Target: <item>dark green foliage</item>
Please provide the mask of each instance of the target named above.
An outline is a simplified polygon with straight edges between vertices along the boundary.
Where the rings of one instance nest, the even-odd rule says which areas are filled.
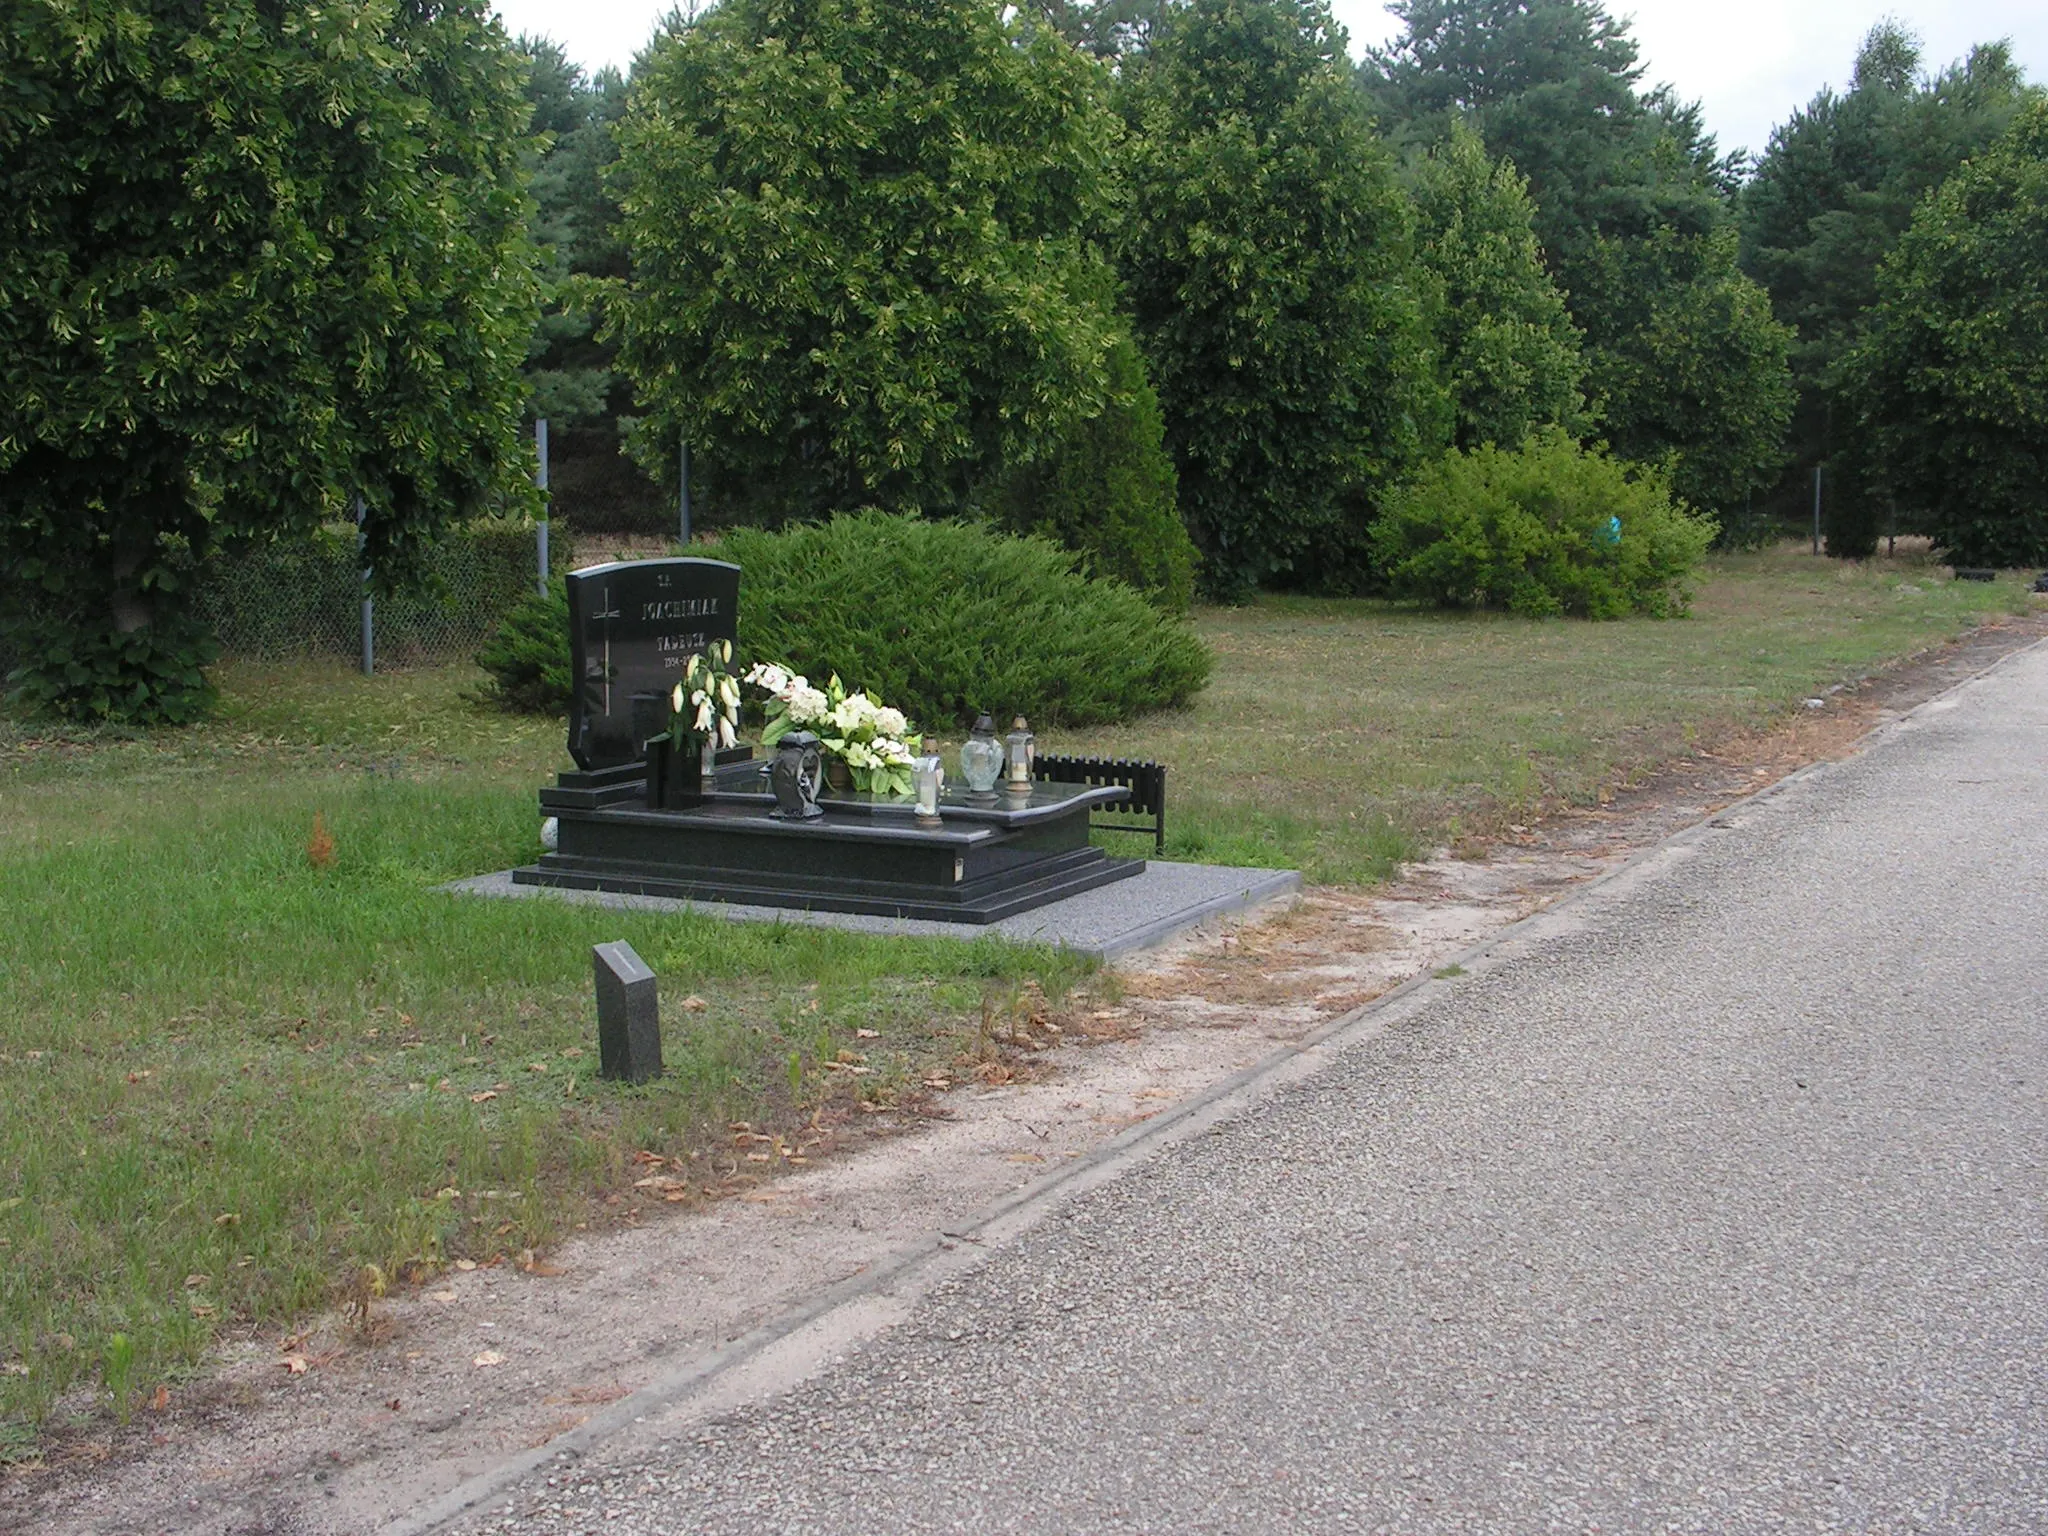
[[[1265,583],[1330,584],[1360,560],[1371,502],[1445,438],[1448,423],[1411,263],[1412,214],[1342,60],[1342,36],[1321,0],[1197,0],[1169,11],[1148,52],[1124,64],[1120,101],[1132,138],[1126,162],[1132,204],[1115,237],[1131,312],[1165,416],[1167,442],[1178,469],[1182,513],[1203,557],[1202,578],[1212,592],[1234,599]]]
[[[1603,405],[1603,431],[1616,454],[1637,462],[1669,462],[1673,491],[1689,503],[1720,513],[1773,481],[1783,460],[1782,443],[1795,396],[1786,358],[1791,333],[1771,315],[1768,295],[1738,270],[1738,238],[1732,225],[1692,237],[1668,226],[1639,239],[1602,239],[1596,243],[1581,273],[1577,304],[1587,323],[1591,389]]]
[[[2038,565],[2048,561],[2048,257],[2048,102],[2027,107],[1992,149],[1959,169],[1921,207],[1878,273],[1878,300],[1863,340],[1844,365],[1844,396],[1853,413],[1852,442],[1878,482],[1957,563],[1976,566]]]
[[[478,666],[491,675],[490,700],[511,712],[566,715],[573,693],[569,641],[569,620],[565,581],[555,578],[546,597],[531,590],[509,610],[475,656]]]
[[[1741,199],[1744,265],[1769,290],[1776,315],[1797,332],[1791,358],[1799,394],[1790,438],[1790,463],[1774,499],[1792,511],[1807,507],[1814,465],[1830,458],[1837,483],[1827,498],[1830,551],[1856,557],[1867,555],[1893,514],[1883,489],[1862,474],[1863,466],[1838,453],[1843,443],[1839,370],[1877,296],[1877,267],[1904,231],[1918,202],[1950,172],[1993,142],[2031,96],[2004,44],[1984,45],[1934,78],[1921,77],[1919,44],[1893,21],[1874,26],[1859,49],[1848,93],[1825,89],[1775,131]]]
[[[1589,424],[1582,388],[1586,368],[1579,334],[1536,243],[1526,183],[1510,163],[1492,161],[1470,125],[1458,122],[1448,140],[1421,160],[1414,175],[1418,263],[1434,281],[1430,307],[1445,391],[1455,412],[1454,447],[1469,448],[1484,443],[1518,444],[1539,428],[1556,425],[1578,434]]]
[[[927,730],[968,722],[980,709],[1028,715],[1037,725],[1089,725],[1124,720],[1148,711],[1185,705],[1206,682],[1212,660],[1192,630],[1119,582],[1087,579],[1075,570],[1075,556],[1044,540],[999,535],[977,525],[865,512],[776,532],[741,528],[726,535],[716,552],[743,567],[739,646],[742,662],[783,661],[821,683],[835,671],[849,687],[870,689]],[[506,702],[532,698],[535,707],[567,708],[567,614],[564,600],[523,602],[480,657]],[[550,656],[561,658],[560,683],[547,664]]]
[[[1876,553],[1879,541],[1896,515],[1882,487],[1874,483],[1867,466],[1859,466],[1859,472],[1851,476],[1826,465],[1823,469],[1822,524],[1825,553],[1841,559],[1867,559]],[[1804,492],[1811,497],[1811,471]]]
[[[1688,500],[1717,511],[1736,508],[1776,474],[1787,401],[1786,333],[1772,323],[1767,303],[1740,271],[1728,236],[1735,166],[1702,130],[1697,107],[1680,104],[1665,87],[1642,93],[1635,41],[1595,0],[1404,0],[1392,7],[1407,26],[1403,38],[1368,60],[1360,79],[1398,139],[1442,143],[1461,116],[1477,127],[1490,154],[1508,159],[1529,181],[1540,242],[1586,342],[1590,391],[1616,454],[1645,461],[1674,455],[1674,480]]]
[[[1101,72],[1040,23],[1004,20],[990,0],[728,0],[700,21],[661,35],[635,71],[615,179],[633,255],[632,281],[614,295],[622,363],[636,380],[649,425],[642,443],[651,465],[686,433],[709,493],[727,510],[765,523],[873,504],[952,512],[996,471],[1099,407],[1116,318],[1103,303],[1105,264],[1083,237],[1106,213],[1115,122],[1100,98]]]
[[[862,512],[776,534],[738,529],[720,545],[720,554],[743,567],[740,643],[747,658],[784,661],[818,679],[836,670],[850,687],[867,687],[929,729],[966,723],[981,709],[1028,715],[1036,724],[1077,726],[1111,722],[1187,703],[1208,679],[1210,656],[1194,632],[1118,582],[1086,579],[1075,570],[1075,557],[1045,540],[998,535],[974,525]]]
[[[217,694],[203,670],[220,652],[203,622],[186,612],[163,613],[152,624],[124,633],[90,619],[65,621],[63,614],[45,609],[20,615],[26,621],[13,633],[18,666],[7,678],[21,703],[33,710],[47,710],[92,720],[111,720],[137,725],[184,725],[205,716]]]
[[[1141,591],[1168,612],[1184,613],[1193,599],[1197,554],[1179,515],[1174,467],[1164,448],[1162,415],[1135,345],[1126,338],[1113,346],[1108,359],[1108,396],[1100,413],[1078,423],[1046,454],[1009,471],[996,488],[992,507],[999,521],[1013,532],[1040,535],[1084,555],[1090,573],[1114,577]]]
[[[26,593],[61,633],[21,631],[26,602],[6,604],[30,696],[70,714],[136,719],[190,717],[204,696],[190,680],[206,654],[189,612],[191,574],[218,544],[313,527],[364,497],[372,562],[395,579],[449,522],[525,497],[517,433],[518,361],[532,323],[533,290],[518,155],[526,114],[511,53],[481,0],[394,8],[353,0],[308,9],[251,0],[85,0],[63,6],[36,2],[0,11],[0,343],[0,584]]]
[[[1714,538],[1715,524],[1674,499],[1661,472],[1630,467],[1552,430],[1514,451],[1490,446],[1444,456],[1391,499],[1375,531],[1378,557],[1394,592],[1450,606],[1502,607],[1532,617],[1567,615],[1608,620],[1639,612],[1662,618],[1684,612],[1691,598],[1685,584]]]
[[[550,40],[522,37],[517,45],[527,62],[525,94],[534,109],[531,133],[548,137],[538,152],[531,188],[536,207],[532,233],[544,259],[542,312],[525,367],[532,416],[549,418],[552,429],[564,430],[594,422],[606,422],[616,443],[616,414],[630,405],[615,367],[615,346],[595,340],[596,317],[579,298],[576,278],[623,278],[628,268],[618,206],[605,185],[605,170],[617,158],[612,129],[624,112],[625,82],[614,69],[589,78]]]
[[[587,76],[551,42],[526,37],[518,44],[530,63],[525,93],[535,106],[534,133],[553,136],[533,151],[534,234],[543,254],[543,306],[525,366],[530,414],[550,421],[550,516],[576,529],[664,533],[676,527],[676,467],[673,443],[657,452],[658,472],[646,474],[627,452],[623,433],[638,413],[631,383],[618,365],[616,341],[600,338],[591,284],[623,279],[630,270],[619,208],[605,174],[618,155],[613,131],[624,112],[627,83],[614,69]]]

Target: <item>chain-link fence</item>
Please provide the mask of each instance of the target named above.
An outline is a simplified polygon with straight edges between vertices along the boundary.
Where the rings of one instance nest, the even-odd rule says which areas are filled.
[[[212,560],[194,591],[197,612],[211,625],[226,655],[266,658],[299,655],[363,655],[365,589],[354,527],[334,524],[308,539],[250,547]],[[369,617],[375,657],[393,664],[465,656],[475,651],[510,606],[538,586],[538,530],[531,524],[484,524],[453,529],[428,553],[419,580],[400,593],[376,596]],[[549,566],[555,572],[570,570],[574,551],[557,527],[549,553]],[[0,635],[0,680],[19,662],[6,638]],[[19,601],[34,614],[33,597],[0,593],[0,601]]]
[[[364,647],[364,587],[354,528],[335,524],[307,541],[256,546],[216,560],[199,587],[196,604],[228,655],[255,657],[319,654],[361,655]],[[515,601],[536,589],[539,557],[536,530],[532,525],[479,525],[452,530],[429,553],[415,583],[400,592],[376,596],[368,618],[375,657],[397,663],[464,654],[475,649]],[[558,540],[550,552],[550,567],[567,570],[571,551]]]

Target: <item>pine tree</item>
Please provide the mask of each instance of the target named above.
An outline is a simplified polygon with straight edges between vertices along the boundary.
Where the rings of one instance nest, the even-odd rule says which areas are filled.
[[[1860,46],[1847,93],[1825,89],[1776,130],[1740,200],[1744,266],[1769,290],[1776,315],[1797,333],[1791,356],[1799,396],[1791,433],[1791,463],[1775,494],[1779,504],[1802,503],[1815,465],[1831,464],[1838,488],[1828,499],[1830,551],[1847,556],[1867,555],[1896,514],[1883,488],[1839,452],[1844,436],[1838,372],[1877,298],[1877,270],[1909,224],[1915,206],[1952,171],[1995,141],[2031,95],[2003,44],[1986,45],[1932,79],[1922,75],[1919,41],[1889,20],[1874,27]]]

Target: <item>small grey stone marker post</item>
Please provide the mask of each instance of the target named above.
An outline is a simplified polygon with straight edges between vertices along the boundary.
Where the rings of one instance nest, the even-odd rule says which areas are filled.
[[[596,997],[599,1020],[600,1076],[638,1083],[658,1078],[663,1072],[655,975],[628,943],[620,941],[593,946]]]

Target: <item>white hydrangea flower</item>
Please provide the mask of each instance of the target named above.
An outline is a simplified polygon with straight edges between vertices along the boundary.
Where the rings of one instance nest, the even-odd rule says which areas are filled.
[[[890,766],[904,766],[913,762],[913,755],[905,742],[886,736],[877,736],[872,745],[872,751],[882,764]]]
[[[789,720],[798,725],[818,723],[829,714],[829,703],[823,691],[810,687],[799,678],[793,681],[784,696]]]
[[[882,737],[901,738],[908,733],[908,720],[899,709],[885,706],[877,710],[874,720],[876,730]]]

